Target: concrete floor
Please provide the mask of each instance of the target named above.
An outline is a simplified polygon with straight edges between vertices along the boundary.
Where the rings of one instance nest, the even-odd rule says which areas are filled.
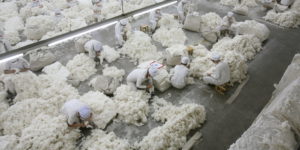
[[[300,52],[300,29],[283,29],[271,24],[265,23],[271,29],[271,35],[268,41],[266,41],[263,47],[263,51],[258,54],[253,61],[249,62],[249,71],[250,79],[241,92],[233,104],[225,104],[226,101],[234,91],[234,87],[224,96],[218,94],[211,88],[198,81],[193,85],[187,86],[184,90],[179,90],[172,88],[163,93],[157,93],[157,95],[166,99],[176,105],[184,103],[194,103],[204,105],[207,112],[207,121],[200,130],[203,135],[203,139],[194,145],[193,150],[223,150],[228,148],[251,124],[269,100],[274,90],[274,84],[278,83],[285,70],[295,54]],[[143,126],[139,127],[132,125],[128,125],[115,121],[110,124],[106,130],[115,132],[117,136],[128,139],[132,143],[141,140],[153,128],[161,125],[161,123],[156,122],[149,117],[148,123]],[[73,41],[59,45],[53,49],[56,55],[60,57],[60,61],[65,64],[76,54]],[[199,1],[197,8],[199,12],[206,13],[212,11],[216,12],[222,16],[230,9],[227,7],[221,6],[215,1]],[[114,36],[114,26],[91,34],[95,39],[100,40],[103,44],[108,45],[113,47],[115,43]],[[128,58],[123,58],[112,64],[120,68],[125,69],[127,75],[135,66],[130,62]],[[258,19],[264,14],[257,9],[254,9],[249,18],[244,16],[237,16],[237,21],[242,21],[248,19]],[[201,36],[197,33],[185,31],[188,38],[187,44],[192,44],[200,40]],[[91,89],[86,85],[92,77],[89,80],[81,84],[79,88],[80,94],[85,93]],[[149,19],[146,17],[142,17],[133,23],[133,27],[137,28],[139,24],[143,24]],[[162,12],[175,13],[175,7],[171,6],[163,10]],[[154,42],[160,51],[164,49],[159,43]],[[100,65],[98,73],[101,73],[102,68]]]

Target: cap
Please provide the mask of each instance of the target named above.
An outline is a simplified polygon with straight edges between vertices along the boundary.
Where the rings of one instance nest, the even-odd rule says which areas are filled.
[[[229,17],[231,17],[235,14],[232,12],[228,12],[227,15]]]
[[[212,54],[211,52],[210,59],[214,61],[219,61],[221,58],[220,54],[219,54],[215,52],[213,52]]]
[[[79,109],[79,113],[80,117],[84,120],[88,119],[91,115],[91,109],[89,108],[90,107],[84,106]]]
[[[97,42],[98,43],[94,43],[93,46],[94,51],[99,52],[103,50],[102,44],[101,44]]]
[[[128,23],[128,19],[122,19],[121,21],[120,19],[120,24],[124,26]]]
[[[151,66],[148,70],[150,75],[153,77],[155,77],[158,73],[158,67],[155,66]]]
[[[189,62],[189,58],[184,56],[184,57],[181,58],[181,63],[187,65]]]

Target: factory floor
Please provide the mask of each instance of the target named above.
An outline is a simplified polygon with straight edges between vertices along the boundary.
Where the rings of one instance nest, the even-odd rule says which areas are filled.
[[[249,62],[249,68],[248,73],[250,78],[238,96],[232,104],[226,104],[226,102],[233,93],[238,85],[233,86],[225,95],[220,95],[211,88],[205,85],[200,81],[196,80],[196,84],[188,86],[182,90],[171,88],[163,93],[156,93],[158,97],[162,97],[176,105],[187,103],[194,103],[204,105],[207,112],[207,119],[203,127],[199,129],[202,134],[202,139],[196,142],[192,149],[195,150],[223,150],[228,149],[231,144],[234,143],[251,124],[263,108],[268,102],[271,97],[274,90],[274,84],[278,83],[285,70],[290,63],[294,55],[300,52],[300,29],[283,29],[269,23],[261,22],[266,24],[271,31],[270,38],[263,44],[263,50],[257,55],[253,61]],[[150,116],[148,122],[143,126],[138,127],[133,125],[127,125],[123,123],[115,121],[108,125],[105,131],[114,131],[119,137],[128,139],[132,144],[137,141],[141,140],[152,129],[163,124],[154,121]],[[57,46],[53,50],[57,56],[61,57],[60,61],[65,65],[76,53],[74,46],[74,42],[69,42]],[[200,1],[197,8],[200,13],[207,13],[211,11],[218,13],[220,16],[224,16],[229,9],[228,7],[221,6],[215,1]],[[104,30],[93,32],[92,35],[95,39],[99,40],[105,45],[115,47],[114,32],[113,26]],[[136,66],[126,58],[121,58],[116,62],[109,65],[116,65],[120,69],[125,69],[127,74]],[[201,36],[197,33],[185,31],[188,38],[187,45],[200,42]],[[240,21],[252,19],[261,20],[259,16],[264,14],[258,10],[254,10],[251,14],[251,18],[243,16],[236,16],[237,20]],[[133,22],[133,27],[138,29],[139,25],[148,23],[148,17],[145,16],[138,19]],[[86,92],[92,89],[86,85],[92,77],[78,87],[81,95]],[[171,6],[162,10],[162,12],[175,13],[176,8]],[[160,51],[164,49],[158,42],[153,42]],[[97,73],[100,74],[103,67],[100,66]],[[195,132],[194,130],[191,135]]]

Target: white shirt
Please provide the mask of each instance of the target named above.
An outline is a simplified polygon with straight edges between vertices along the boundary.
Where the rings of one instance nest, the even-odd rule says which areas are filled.
[[[63,106],[61,110],[61,111],[65,116],[66,114],[68,124],[71,125],[77,123],[81,122],[80,121],[78,114],[79,109],[83,107],[88,107],[87,105],[80,101],[76,99],[72,99],[74,100],[67,101]]]
[[[89,57],[94,58],[96,57],[96,52],[94,48],[95,45],[97,45],[101,47],[102,47],[103,50],[102,43],[96,40],[91,40],[87,42],[86,42],[84,46],[85,50],[88,51],[89,55]]]
[[[147,80],[149,80],[149,83],[152,84],[152,78],[148,78],[146,77],[147,73],[147,69],[136,69],[132,71],[127,77],[127,82],[130,82],[135,83],[135,84],[137,88],[145,89],[147,86],[145,85],[143,85],[141,84]]]
[[[186,86],[187,81],[187,77],[189,69],[186,66],[182,65],[176,65],[174,69],[171,72],[171,74],[173,74],[171,78],[171,82],[172,86],[176,87],[176,88],[180,89]]]
[[[29,65],[29,64],[25,59],[21,58],[18,58],[7,62],[5,66],[5,70],[21,69],[30,68]]]
[[[122,35],[123,33],[124,35],[124,32],[126,25],[124,26],[120,24],[122,23],[118,22],[117,23],[115,26],[115,36],[117,37],[121,37]]]
[[[217,64],[214,71],[211,75],[211,77],[215,79],[219,85],[222,84],[223,84],[229,81],[230,79],[230,69],[228,64],[224,62],[219,62],[221,63]]]

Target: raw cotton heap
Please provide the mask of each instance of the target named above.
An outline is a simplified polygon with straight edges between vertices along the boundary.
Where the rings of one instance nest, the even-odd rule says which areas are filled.
[[[125,70],[123,69],[118,69],[117,67],[113,66],[110,67],[106,66],[105,67],[103,70],[103,74],[104,76],[108,76],[114,78],[119,80],[117,81],[122,81],[123,79],[124,74],[125,76]]]
[[[4,36],[5,34],[4,38],[10,42],[11,44],[15,44],[19,42],[21,40],[19,36],[19,31],[25,30],[24,29],[24,23],[21,17],[17,16],[7,19],[5,23],[4,24]]]
[[[19,143],[16,148],[17,150],[32,149],[46,150],[50,149],[59,150],[72,150],[76,149],[76,140],[80,137],[80,133],[78,129],[72,129],[67,126],[65,117],[64,116],[52,117],[44,114],[40,114],[33,120],[32,121],[31,125],[24,129],[22,132]]]
[[[168,120],[163,126],[157,127],[151,130],[146,137],[144,137],[142,141],[137,144],[138,149],[150,149],[154,150],[169,149],[179,149],[183,147],[186,142],[186,135],[193,129],[200,127],[205,120],[206,115],[204,106],[193,104],[187,104],[180,107],[173,107],[169,104],[165,102],[160,102],[163,106],[157,109],[155,115],[158,120]],[[162,99],[158,101],[163,101]]]
[[[99,129],[96,129],[92,131],[92,134],[87,137],[82,141],[81,146],[82,144],[81,150],[91,150],[95,149],[116,150],[131,150],[130,145],[127,140],[124,140],[119,138],[112,132],[108,133],[108,134],[103,131]]]
[[[222,0],[219,2],[223,5],[230,6],[234,6],[239,5],[239,1],[238,3],[239,0]],[[255,0],[242,0],[241,5],[245,5],[250,7],[254,7],[257,6],[257,2],[256,4]]]
[[[103,1],[102,4],[101,15],[100,20],[105,19],[111,18],[122,14],[121,8],[121,4],[120,1],[116,0],[112,0],[108,1]]]
[[[4,22],[8,19],[18,15],[18,8],[15,2],[1,2],[0,5],[0,22]]]
[[[296,28],[300,25],[300,21],[299,12],[293,11],[286,11],[282,13],[276,13],[275,11],[271,10],[270,10],[264,18],[266,20],[274,23],[279,25],[280,26],[290,28]]]
[[[200,57],[198,57],[194,58],[190,64],[190,69],[189,71],[191,76],[196,77],[201,79],[207,72],[212,69],[215,65],[210,59],[210,53],[211,52],[207,53],[207,55]]]
[[[238,35],[231,39],[228,37],[226,37],[222,39],[215,44],[211,50],[212,51],[214,51],[223,54],[223,55],[229,51],[234,51],[240,54],[245,57],[246,60],[252,60],[258,51],[259,52],[262,48],[261,43],[259,39],[252,35]]]
[[[117,115],[117,106],[115,103],[115,102],[105,95],[103,93],[90,91],[90,92],[87,93],[80,97],[80,101],[81,101],[90,106],[92,110],[93,114],[93,120],[95,124],[96,124],[98,128],[104,129],[109,122]]]
[[[83,53],[81,54],[76,55],[73,59],[68,62],[66,66],[67,68],[71,73],[70,77],[75,80],[81,81],[85,81],[87,79],[97,71],[95,68],[96,64],[93,60],[84,54]]]
[[[115,50],[116,49],[110,47],[106,45],[104,46],[103,47],[103,51],[101,52],[101,56],[99,57],[101,57],[107,61],[109,63],[110,63],[118,59],[120,56],[119,52]]]
[[[159,51],[158,53],[156,46],[151,43],[151,39],[148,35],[143,32],[139,31],[135,31],[129,38],[124,45],[121,50],[121,53],[127,55],[132,59],[136,62],[134,63],[146,61],[148,60],[159,59],[163,56],[162,55]]]
[[[160,27],[169,28],[180,28],[183,26],[179,24],[178,20],[176,20],[172,14],[163,14],[161,18],[158,23],[158,24]]]
[[[43,112],[48,113],[54,110],[53,107],[44,100],[40,99],[28,99],[17,103],[8,108],[7,111],[3,112],[0,117],[1,127],[3,130],[4,134],[8,135],[11,134],[15,134],[20,135],[20,134],[24,128],[28,127],[31,123],[32,120],[38,115]]]
[[[201,21],[200,28],[200,32],[205,39],[213,43],[217,41],[217,27],[219,27],[221,25],[222,19],[219,15],[213,12],[212,12],[205,14],[201,16],[200,23]]]
[[[190,46],[194,49],[193,50],[192,56],[193,58],[200,57],[204,57],[209,53],[208,49],[203,45],[199,44],[197,45]]]
[[[15,148],[18,143],[18,137],[15,135],[7,135],[3,136],[0,136],[0,150],[15,150]]]
[[[114,94],[114,98],[113,98],[118,105],[118,119],[126,123],[134,124],[135,125],[140,126],[147,122],[147,117],[149,112],[149,108],[148,101],[150,97],[151,96],[144,91],[136,90],[138,91],[133,90],[130,86],[126,85],[121,85],[116,91]]]
[[[124,1],[124,12],[129,12],[137,9],[146,7],[147,6],[155,4],[155,0],[131,0],[129,1]]]
[[[24,34],[26,35],[28,39],[33,40],[40,40],[44,34],[45,34],[49,31],[53,30],[53,29],[55,25],[55,21],[53,17],[45,15],[42,15],[38,16],[34,16],[27,19],[26,22]]]
[[[70,71],[64,66],[59,62],[56,62],[43,68],[42,72],[50,76],[54,76],[57,79],[66,81],[68,76],[70,75]]]
[[[264,41],[269,37],[270,33],[270,31],[267,26],[254,20],[245,20],[247,21],[241,22],[236,23],[231,26],[236,33],[236,34],[249,35],[253,35],[260,39],[260,41]]]

